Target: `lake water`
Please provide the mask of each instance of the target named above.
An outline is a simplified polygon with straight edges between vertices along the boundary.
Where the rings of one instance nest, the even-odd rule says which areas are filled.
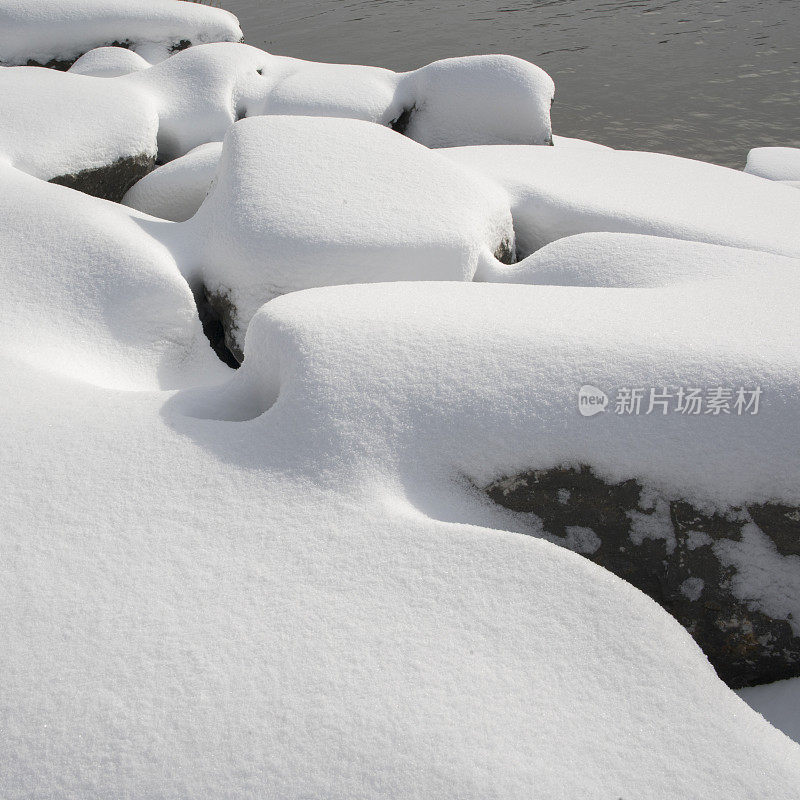
[[[442,57],[500,52],[516,55],[538,64],[552,75],[557,85],[553,119],[555,133],[591,139],[619,148],[658,150],[741,168],[749,148],[761,145],[800,145],[800,0],[507,0],[503,2],[484,0],[215,0],[238,15],[248,43],[275,53],[314,60],[378,65],[405,71]]]

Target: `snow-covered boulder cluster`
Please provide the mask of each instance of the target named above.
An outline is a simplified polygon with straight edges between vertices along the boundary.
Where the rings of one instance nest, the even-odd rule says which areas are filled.
[[[29,66],[0,67],[0,275],[7,326],[0,344],[4,430],[0,540],[0,796],[4,798],[470,798],[591,797],[795,800],[800,782],[796,679],[741,692],[780,729],[772,727],[729,688],[800,675],[800,194],[792,185],[792,153],[750,153],[747,173],[669,156],[616,150],[550,133],[551,79],[535,66],[506,55],[449,59],[409,72],[298,61],[237,43],[239,25],[226,13],[177,0],[0,2],[15,35],[0,30],[3,63],[75,61],[68,73]]]
[[[28,67],[0,69],[0,94],[7,100],[0,129],[0,156],[7,155],[18,168],[47,180],[62,178],[72,187],[118,202],[135,181],[152,169],[154,156],[163,162],[177,158],[204,143],[222,141],[229,127],[240,118],[265,115],[296,115],[351,118],[383,124],[429,147],[486,144],[551,144],[550,106],[554,90],[552,79],[536,66],[510,56],[480,56],[442,60],[405,74],[373,67],[316,63],[272,55],[244,44],[220,42],[189,48],[152,65],[132,52],[106,47],[86,53],[67,73]],[[118,160],[137,162],[130,180],[120,180]],[[96,170],[104,168],[113,173],[98,190]],[[178,0],[158,0],[175,7]]]
[[[0,66],[30,65],[66,69],[87,51],[108,45],[131,49],[150,61],[161,60],[177,50],[193,45],[211,42],[239,42],[243,37],[235,16],[221,9],[199,4],[172,0],[0,0]]]

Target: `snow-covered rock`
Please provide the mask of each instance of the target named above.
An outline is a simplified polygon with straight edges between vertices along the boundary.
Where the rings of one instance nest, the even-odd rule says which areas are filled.
[[[769,503],[731,507],[720,513],[709,512],[682,499],[655,494],[634,478],[616,482],[602,480],[583,464],[580,468],[560,466],[517,473],[491,483],[483,489],[495,504],[516,514],[518,522],[528,519],[529,532],[572,549],[611,571],[649,595],[690,631],[724,681],[734,688],[800,674],[800,627],[794,621],[800,609],[800,507]]]
[[[545,536],[589,556],[649,593],[690,629],[726,680],[735,686],[799,673],[800,665],[800,564],[798,516],[800,476],[798,322],[794,301],[800,280],[798,262],[783,258],[759,264],[760,271],[654,289],[555,287],[470,287],[431,285],[429,302],[398,285],[363,293],[373,305],[359,324],[353,312],[336,311],[352,325],[352,336],[385,357],[388,367],[376,377],[409,403],[404,411],[386,411],[390,451],[413,453],[412,495],[416,505],[450,520],[478,522]],[[465,500],[459,512],[434,484],[450,471],[489,491],[498,511],[477,511]],[[588,383],[612,398],[624,396],[623,387],[640,387],[637,411],[615,411],[613,398],[608,413],[589,419],[578,414],[579,390]],[[286,392],[274,367],[228,411],[212,413],[237,419],[241,408],[263,409]],[[253,360],[261,324],[258,314],[248,330],[244,378],[261,372]],[[382,352],[374,326],[396,319],[399,332],[387,333],[392,353]],[[705,401],[698,413],[678,410],[682,390]],[[438,334],[425,345],[422,320],[436,308]],[[376,396],[369,379],[348,377],[365,396]],[[748,405],[757,391],[760,405],[737,408],[740,387]],[[343,290],[334,306],[352,307],[354,298]],[[715,392],[729,399],[714,413],[711,400]],[[359,348],[358,358],[369,375],[373,364]],[[401,354],[406,352],[426,366],[417,370]],[[413,408],[427,421],[422,429],[414,425]]]
[[[524,256],[561,237],[585,232],[600,231],[649,234],[754,249],[793,257],[800,256],[800,196],[789,187],[765,181],[739,171],[673,156],[641,152],[555,147],[492,146],[447,149],[444,153],[456,162],[500,183],[508,192],[512,203],[519,256]]]
[[[151,64],[140,55],[133,51],[125,48],[108,46],[94,49],[89,51],[76,60],[72,66],[67,71],[74,74],[79,74],[97,77],[116,77],[149,68]]]
[[[165,59],[174,49],[194,44],[224,41],[238,42],[243,38],[237,19],[227,11],[196,3],[167,0],[0,0],[0,65],[44,65],[65,68],[86,52],[105,45],[122,45],[134,49],[145,48],[151,59],[156,54]]]
[[[300,289],[334,284],[404,280],[470,280],[481,262],[513,248],[513,227],[505,192],[425,147],[382,127],[357,120],[270,116],[240,121],[228,132],[214,185],[196,215],[180,227],[189,251],[184,257],[191,283],[204,285],[212,303],[224,305],[231,319],[228,328],[229,346],[235,354],[241,348],[248,322],[258,308],[273,297]]]
[[[621,356],[607,367],[635,377],[671,365],[725,375],[722,360],[691,360],[681,343],[710,349],[709,341],[678,326],[690,316],[706,329],[753,305],[730,286],[688,297],[667,291],[599,290],[442,283],[407,283],[315,289],[278,298],[261,309],[248,334],[246,364],[229,385],[174,393],[113,391],[10,363],[2,340],[0,409],[8,431],[0,456],[3,473],[15,478],[4,486],[0,613],[0,706],[6,735],[0,793],[9,800],[32,796],[245,798],[264,794],[292,798],[415,797],[457,798],[606,797],[794,800],[800,780],[800,750],[723,686],[686,632],[658,606],[605,570],[547,542],[463,523],[486,512],[458,479],[573,447],[588,439],[575,420],[571,381],[604,356]],[[648,445],[665,445],[664,478],[724,487],[725,471],[740,471],[741,484],[758,491],[768,450],[784,468],[797,456],[796,441],[758,435],[782,422],[774,412],[763,426],[736,426],[744,441],[723,433],[708,460],[724,451],[731,461],[691,463],[715,437],[702,425],[696,446],[688,429],[672,441],[668,431],[589,437],[587,446],[614,463],[633,447],[633,466],[657,471]],[[671,321],[672,336],[636,337],[645,322]],[[781,311],[763,347],[780,342],[787,322]],[[788,346],[774,350],[768,378],[776,379]],[[710,295],[723,297],[719,319],[707,319]],[[592,320],[588,329],[573,323],[581,307]],[[774,275],[782,291],[794,287],[791,275]]]
[[[511,265],[499,264],[483,273],[483,279],[522,283],[593,287],[657,287],[708,279],[731,279],[747,274],[756,275],[773,267],[800,270],[800,260],[764,252],[664,237],[638,234],[600,232],[579,234],[558,239],[536,251],[518,263]]]
[[[143,178],[130,189],[122,200],[124,204],[151,215],[173,221],[185,221],[195,213],[202,203],[213,180],[222,151],[222,142],[211,142],[199,146],[185,155],[159,167]]]
[[[744,171],[748,173],[774,181],[800,181],[800,148],[784,147],[760,147],[752,149],[748,154],[747,161]]]
[[[28,173],[47,179],[107,167],[120,158],[150,158],[157,150],[159,161],[174,160],[203,143],[221,141],[230,126],[241,117],[285,114],[355,118],[391,126],[428,145],[505,142],[546,143],[550,138],[549,106],[553,85],[551,79],[536,66],[509,56],[485,56],[441,61],[403,75],[374,67],[322,64],[275,56],[249,46],[225,42],[189,48],[146,69],[141,58],[118,48],[101,48],[85,55],[67,75],[30,68],[3,69],[0,73],[0,95],[5,111],[0,127],[0,154]],[[144,162],[128,175],[121,193],[118,178],[112,188],[72,179],[68,185],[118,201],[135,179],[147,173],[153,164]]]
[[[176,386],[196,378],[197,369],[215,366],[200,325],[193,297],[171,254],[153,233],[157,227],[170,227],[108,202],[38,180],[14,169],[0,166],[0,219],[0,289],[4,303],[4,351],[31,369],[54,371],[70,378],[117,389],[147,389]]]
[[[399,92],[405,101],[400,124],[405,134],[429,147],[447,147],[456,145],[513,144],[547,145],[552,143],[550,112],[554,91],[553,81],[544,71],[521,59],[500,55],[488,55],[440,60],[400,77]]]
[[[554,90],[552,79],[535,65],[510,56],[477,56],[439,61],[412,72],[398,73],[375,67],[319,63],[273,55],[248,45],[214,44],[190,49],[127,79],[144,87],[158,100],[161,118],[160,151],[163,160],[177,157],[204,142],[221,140],[235,119],[269,114],[346,117],[389,125],[428,146],[507,143],[548,144],[551,137],[549,109]]]
[[[157,109],[148,95],[136,87],[105,79],[30,67],[0,68],[0,92],[5,112],[0,117],[0,157],[19,169],[42,180],[52,180],[89,193],[115,200],[121,199],[127,189],[154,166],[157,149],[158,116]]]
[[[577,551],[621,576],[651,596],[690,630],[723,678],[735,687],[800,673],[800,630],[791,621],[793,615],[800,619],[800,509],[796,503],[770,504],[768,493],[749,507],[744,493],[714,514],[707,511],[708,498],[650,491],[635,474],[613,480],[599,478],[589,463],[575,456],[564,465],[532,463],[528,469],[512,471],[483,487],[494,502],[528,519],[528,530]],[[776,271],[793,275],[793,286],[800,277],[800,260],[744,249],[636,234],[587,233],[556,240],[512,267],[498,268],[491,278],[564,287],[599,287],[627,291],[632,302],[649,294],[631,288],[686,287],[693,293],[699,282],[710,287],[743,281],[753,286],[770,283]],[[669,387],[655,376],[647,383],[641,376],[640,413],[646,416],[651,393],[669,394],[667,403],[674,413],[681,385]],[[741,386],[732,376],[722,417],[740,418],[735,406]],[[719,332],[708,331],[714,343],[732,354],[749,349]],[[760,324],[747,320],[747,333],[756,343],[763,335],[757,325],[768,326],[769,301]],[[609,411],[618,410],[609,398],[609,384],[587,371],[586,384],[603,387]],[[706,393],[723,384],[707,377],[691,385]],[[571,535],[574,530],[591,531],[592,548],[584,547],[586,539]],[[646,340],[662,333],[649,327],[638,334]],[[709,312],[719,313],[719,302],[709,300]],[[686,352],[696,351],[687,332]],[[749,389],[759,385],[755,368]],[[660,402],[652,407],[658,416],[664,407]],[[665,320],[661,325],[672,331],[674,326]],[[776,394],[793,390],[778,386]],[[653,448],[662,459],[663,446]]]

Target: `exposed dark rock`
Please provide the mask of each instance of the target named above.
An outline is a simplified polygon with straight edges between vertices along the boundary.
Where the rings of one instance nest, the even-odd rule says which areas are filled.
[[[513,241],[509,238],[505,238],[499,245],[494,254],[495,258],[502,263],[508,265],[516,263],[516,253]]]
[[[104,199],[120,202],[127,191],[139,180],[155,168],[155,156],[141,154],[122,158],[106,166],[82,170],[76,173],[60,176],[50,179],[51,183],[62,185]]]
[[[727,542],[741,542],[743,526],[755,523],[783,556],[800,555],[800,509],[776,504],[732,508],[725,514],[704,513],[688,503],[649,495],[635,479],[615,484],[604,482],[586,466],[576,469],[562,467],[533,471],[495,482],[484,489],[492,501],[513,511],[534,514],[538,519],[532,525],[540,534],[539,521],[547,537],[580,553],[636,586],[669,611],[694,637],[724,681],[734,688],[800,676],[800,638],[787,620],[771,618],[758,607],[758,596],[744,599],[733,594],[732,581],[737,571],[720,559],[718,545]]]
[[[243,353],[230,332],[235,325],[236,310],[230,299],[229,295],[221,292],[211,292],[202,284],[194,292],[195,300],[203,330],[215,353],[224,363],[233,368],[238,368],[243,360]]]
[[[34,67],[40,67],[62,71],[66,71],[74,64],[78,57],[68,60],[52,59],[45,63],[41,63],[33,59],[28,59],[25,66]]]
[[[45,63],[30,59],[26,62],[26,66],[41,67],[62,71],[66,71],[85,53],[81,53],[73,58],[64,60],[62,59],[52,59]],[[111,47],[118,47],[126,49],[130,49],[133,43],[127,39],[123,41],[116,41],[103,45],[97,45],[96,47],[110,46]]]
[[[748,510],[754,521],[762,530],[769,531],[769,535],[781,555],[795,555],[800,556],[800,509],[778,504],[764,504],[766,505],[750,506]]]
[[[412,115],[417,108],[413,106],[403,110],[399,116],[393,120],[389,122],[389,127],[393,130],[401,134],[405,135],[410,123]]]

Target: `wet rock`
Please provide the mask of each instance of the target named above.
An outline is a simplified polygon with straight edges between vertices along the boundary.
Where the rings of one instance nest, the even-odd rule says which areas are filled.
[[[772,570],[750,570],[746,581],[739,580],[744,564],[729,556],[731,552],[750,554],[743,546],[743,530],[757,531],[772,559],[781,558],[781,571],[800,581],[800,508],[770,503],[729,509],[724,514],[701,511],[688,502],[656,496],[635,480],[609,484],[595,475],[588,466],[577,469],[562,467],[533,471],[497,481],[483,489],[492,501],[508,509],[532,515],[531,530],[581,554],[636,586],[665,608],[691,633],[724,681],[734,688],[768,682],[800,675],[800,627],[787,607],[793,602],[774,604],[774,575]],[[768,613],[779,606],[782,613]]]
[[[52,177],[49,182],[69,187],[96,197],[119,202],[132,186],[155,168],[156,156],[140,154],[119,159],[106,166],[82,170],[76,173]]]

